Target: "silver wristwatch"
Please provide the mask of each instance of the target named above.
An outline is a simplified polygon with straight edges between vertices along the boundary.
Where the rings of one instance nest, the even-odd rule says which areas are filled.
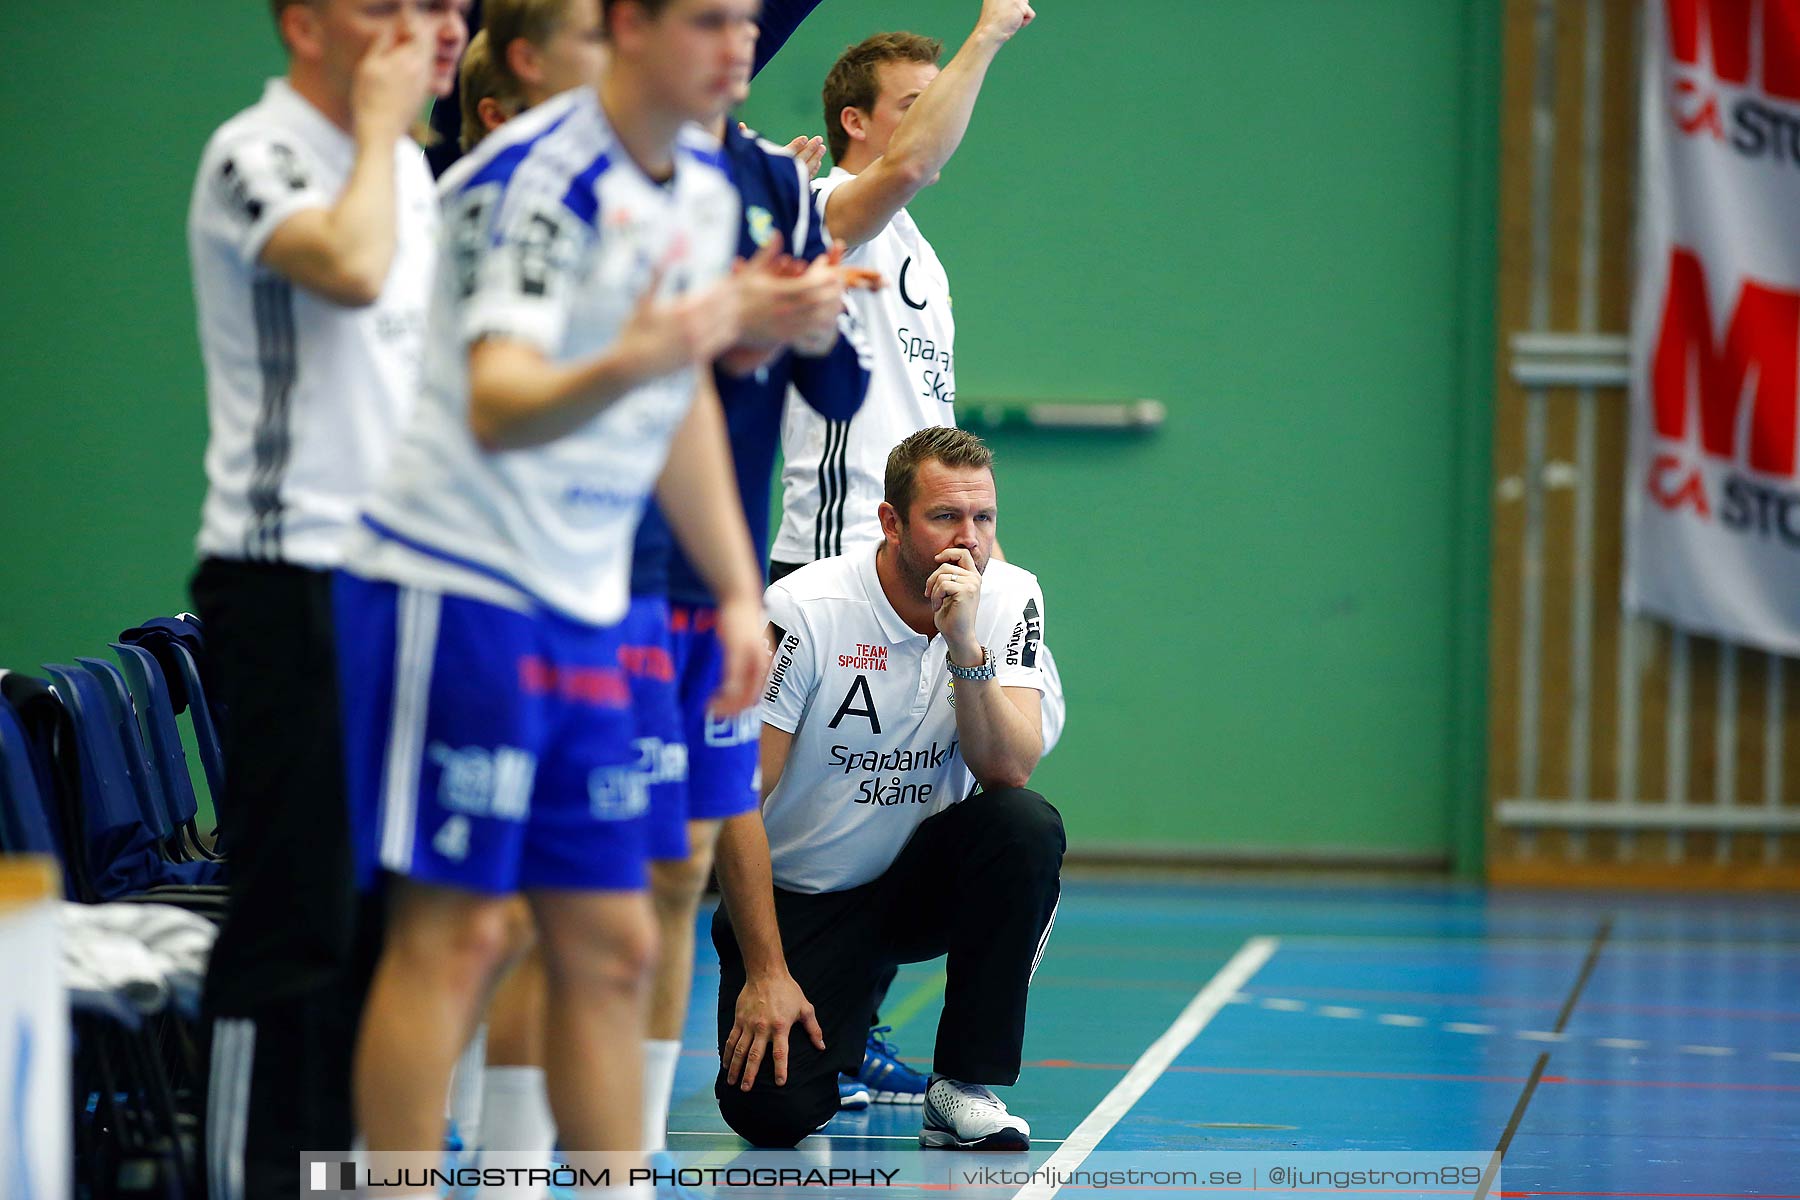
[[[966,681],[980,681],[996,679],[997,673],[992,652],[984,645],[982,662],[979,666],[966,668],[958,665],[946,654],[946,661],[949,672],[954,679]]]

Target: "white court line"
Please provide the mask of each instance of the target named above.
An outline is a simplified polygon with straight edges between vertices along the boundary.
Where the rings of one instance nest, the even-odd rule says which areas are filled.
[[[1083,1120],[1039,1170],[1064,1175],[1075,1170],[1216,1015],[1275,952],[1280,942],[1273,937],[1251,937],[1195,996],[1167,1030],[1143,1052],[1127,1073]],[[1016,1192],[1013,1200],[1049,1200],[1059,1191],[1059,1185],[1033,1182]]]

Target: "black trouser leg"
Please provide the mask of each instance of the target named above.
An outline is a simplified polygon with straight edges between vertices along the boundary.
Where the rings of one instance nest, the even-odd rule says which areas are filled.
[[[878,978],[875,987],[874,1003],[871,1010],[869,1023],[871,1028],[881,1025],[879,1009],[886,1002],[886,998],[897,976],[897,966],[891,966],[884,970]]]
[[[214,1055],[206,1162],[224,1197],[296,1194],[300,1151],[349,1148],[353,1134],[350,1089],[351,1060],[379,917],[356,897],[341,763],[329,574],[286,565],[206,561],[195,577],[192,595],[206,627],[207,648],[220,703],[227,793],[216,806],[229,851],[230,908],[209,962],[204,1005],[214,1028]]]
[[[880,882],[886,895],[882,939],[902,962],[946,954],[946,992],[933,1061],[934,1072],[965,1082],[1008,1086],[1017,1080],[1021,1062],[1029,982],[1046,939],[1060,892],[1060,869],[1065,842],[1060,814],[1038,794],[1023,788],[978,793],[924,822]]]
[[[826,1123],[838,1110],[837,1074],[855,1072],[861,1064],[874,981],[883,966],[875,936],[877,888],[872,885],[844,892],[805,895],[775,890],[775,905],[789,971],[813,1006],[827,1044],[824,1052],[815,1049],[801,1024],[789,1033],[788,1081],[779,1087],[774,1083],[772,1063],[766,1056],[749,1093],[726,1081],[725,1049],[747,974],[724,904],[714,913],[712,937],[720,959],[720,986],[717,1013],[721,1068],[714,1087],[724,1120],[741,1136],[757,1147],[791,1147]]]
[[[923,822],[883,877],[858,889],[812,895],[775,891],[775,908],[790,972],[813,1004],[829,1048],[821,1055],[800,1031],[790,1036],[789,1083],[776,1088],[766,1065],[748,1094],[727,1083],[723,1064],[714,1088],[726,1122],[756,1146],[791,1146],[815,1130],[837,1110],[836,1074],[858,1070],[876,987],[895,964],[948,956],[945,1007],[938,1034],[934,1071],[965,1082],[1006,1085],[1016,1082],[1022,1053],[1028,986],[1056,907],[1064,839],[1060,815],[1034,791],[1011,789],[976,795]],[[724,905],[714,916],[713,939],[721,961],[717,1040],[723,1057],[746,972]]]

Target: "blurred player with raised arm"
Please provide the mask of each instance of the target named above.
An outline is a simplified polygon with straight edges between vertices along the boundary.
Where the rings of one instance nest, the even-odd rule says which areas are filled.
[[[888,452],[907,435],[929,426],[955,423],[954,325],[946,270],[905,206],[938,177],[964,138],[989,68],[1002,48],[1036,17],[1028,0],[985,0],[975,30],[940,73],[940,42],[910,33],[880,33],[845,51],[831,69],[824,85],[824,120],[834,168],[816,183],[827,238],[847,243],[846,263],[876,270],[896,286],[850,299],[852,311],[871,338],[874,366],[868,402],[851,421],[832,421],[790,402],[783,431],[783,515],[772,553],[774,578],[800,564],[880,540],[874,515],[882,497],[882,476]]]
[[[193,589],[220,695],[229,795],[218,798],[222,835],[230,860],[230,911],[210,960],[204,999],[212,1036],[204,1162],[214,1200],[296,1193],[301,1150],[349,1146],[351,1058],[374,928],[356,901],[342,788],[330,583],[358,507],[378,477],[416,393],[437,228],[431,178],[408,133],[429,95],[448,92],[466,35],[461,0],[271,0],[288,70],[212,136],[202,156],[188,217],[188,239],[208,401],[207,488]]]

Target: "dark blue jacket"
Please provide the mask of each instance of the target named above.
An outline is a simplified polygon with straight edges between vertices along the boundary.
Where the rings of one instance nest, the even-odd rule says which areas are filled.
[[[848,420],[862,404],[870,376],[861,352],[851,337],[842,335],[829,355],[813,359],[786,352],[753,376],[734,377],[715,369],[714,376],[724,409],[739,491],[755,548],[766,565],[771,487],[783,409],[790,382],[810,406],[830,420]],[[816,198],[801,182],[792,157],[767,147],[754,135],[744,135],[729,118],[723,147],[728,169],[742,199],[739,257],[749,258],[770,230],[781,231],[791,250],[803,205],[807,206],[805,245],[799,251],[808,261],[825,252]],[[634,553],[632,587],[635,595],[665,594],[681,603],[704,604],[712,599],[707,588],[676,546],[661,513],[651,504],[640,525]]]

